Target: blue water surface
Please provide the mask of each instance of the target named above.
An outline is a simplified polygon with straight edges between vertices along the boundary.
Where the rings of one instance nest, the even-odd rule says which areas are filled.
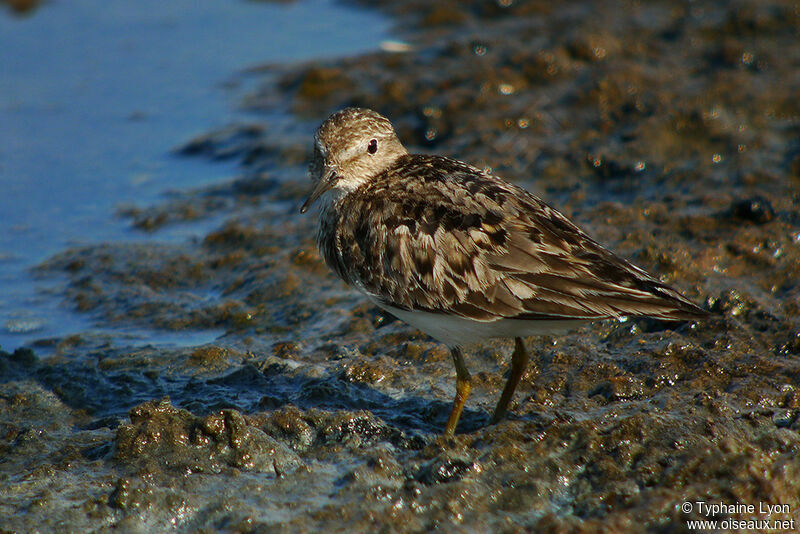
[[[240,96],[226,84],[236,73],[254,65],[352,54],[377,48],[388,35],[390,22],[373,11],[362,11],[330,1],[277,2],[198,0],[52,0],[24,18],[0,9],[0,348],[10,350],[40,339],[105,327],[95,324],[64,302],[59,280],[36,280],[32,267],[66,247],[110,241],[155,239],[130,228],[129,222],[115,217],[115,208],[122,204],[148,205],[168,190],[187,189],[223,179],[235,172],[231,165],[174,157],[171,149],[198,134],[243,118],[236,99]],[[216,333],[189,336],[184,332],[177,335],[141,333],[151,342],[197,343]],[[173,233],[172,240],[189,236]]]

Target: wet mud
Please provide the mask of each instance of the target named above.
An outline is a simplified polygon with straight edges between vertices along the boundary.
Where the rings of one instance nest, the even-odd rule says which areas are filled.
[[[179,332],[218,328],[225,334],[207,346],[171,348],[130,345],[88,331],[0,355],[0,509],[6,530],[232,531],[502,532],[682,532],[700,512],[681,510],[685,501],[787,505],[767,518],[800,521],[800,103],[800,11],[792,2],[454,2],[382,2],[376,5],[396,19],[404,50],[305,64],[264,66],[243,74],[252,90],[241,96],[243,106],[264,113],[265,123],[233,125],[188,141],[177,156],[236,160],[242,173],[227,183],[171,195],[161,204],[120,210],[134,228],[154,235],[175,224],[214,224],[204,238],[178,246],[147,243],[109,243],[66,250],[37,268],[41,277],[67,277],[62,299],[103,324]],[[314,216],[297,211],[309,187],[304,167],[314,127],[332,111],[347,105],[369,106],[392,118],[404,143],[416,150],[446,154],[484,166],[547,200],[611,249],[677,287],[713,314],[699,323],[604,322],[562,336],[527,339],[532,358],[505,423],[485,426],[508,371],[512,342],[503,339],[467,348],[474,387],[454,440],[439,438],[454,395],[455,373],[446,348],[378,310],[331,275],[314,246]],[[273,128],[267,119],[282,109],[292,111],[291,128]],[[758,519],[744,512],[710,518]]]

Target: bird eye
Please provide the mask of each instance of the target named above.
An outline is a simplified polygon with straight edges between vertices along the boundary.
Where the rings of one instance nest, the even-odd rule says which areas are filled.
[[[369,142],[368,147],[367,149],[369,154],[375,154],[377,150],[378,146],[378,144],[377,139],[371,139]]]

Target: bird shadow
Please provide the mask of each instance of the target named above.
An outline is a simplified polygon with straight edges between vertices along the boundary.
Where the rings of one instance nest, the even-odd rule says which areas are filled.
[[[287,405],[294,405],[302,410],[317,409],[328,411],[350,411],[365,410],[382,419],[385,423],[402,431],[417,435],[442,433],[453,402],[415,396],[391,396],[366,383],[349,381],[342,373],[331,373],[322,377],[285,371],[281,365],[271,365],[260,369],[254,365],[247,364],[221,377],[203,382],[194,382],[190,388],[193,398],[218,398],[221,393],[236,392],[236,404],[245,411],[250,412],[278,409]],[[485,425],[488,421],[488,414],[481,411],[465,409],[459,425],[460,432],[471,431]],[[201,411],[209,410],[210,406],[196,406]]]
[[[453,402],[418,396],[392,396],[364,382],[354,382],[341,373],[332,372],[322,376],[307,374],[282,364],[259,365],[246,363],[218,377],[204,377],[159,373],[139,368],[103,370],[91,359],[57,360],[41,360],[32,351],[21,349],[12,353],[0,352],[0,384],[18,381],[32,380],[53,393],[67,407],[90,416],[85,428],[116,427],[124,420],[130,409],[144,402],[168,396],[173,404],[201,416],[227,409],[235,409],[243,413],[254,413],[275,410],[292,404],[302,410],[315,409],[326,411],[369,411],[387,425],[407,434],[427,439],[442,432]],[[481,410],[464,409],[457,433],[471,432],[486,425],[490,416]]]

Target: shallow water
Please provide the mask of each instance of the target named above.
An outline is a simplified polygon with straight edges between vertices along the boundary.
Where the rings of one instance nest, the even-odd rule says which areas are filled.
[[[337,56],[375,49],[388,34],[389,21],[374,12],[360,11],[328,1],[270,2],[226,2],[178,0],[168,2],[111,0],[101,3],[85,0],[72,2],[48,2],[24,17],[0,11],[0,182],[3,192],[0,196],[0,334],[0,346],[8,351],[37,339],[60,336],[96,328],[107,334],[114,328],[71,310],[52,288],[53,281],[37,281],[30,268],[65,247],[109,241],[152,240],[178,242],[205,234],[209,223],[175,227],[154,237],[131,229],[128,220],[114,217],[118,206],[150,205],[166,193],[224,180],[236,171],[231,163],[213,164],[174,156],[170,150],[206,129],[252,118],[239,106],[235,96],[241,80],[240,71],[257,64]],[[219,333],[209,332],[204,338],[172,336],[152,331],[139,333],[142,340],[186,344],[213,339]]]

